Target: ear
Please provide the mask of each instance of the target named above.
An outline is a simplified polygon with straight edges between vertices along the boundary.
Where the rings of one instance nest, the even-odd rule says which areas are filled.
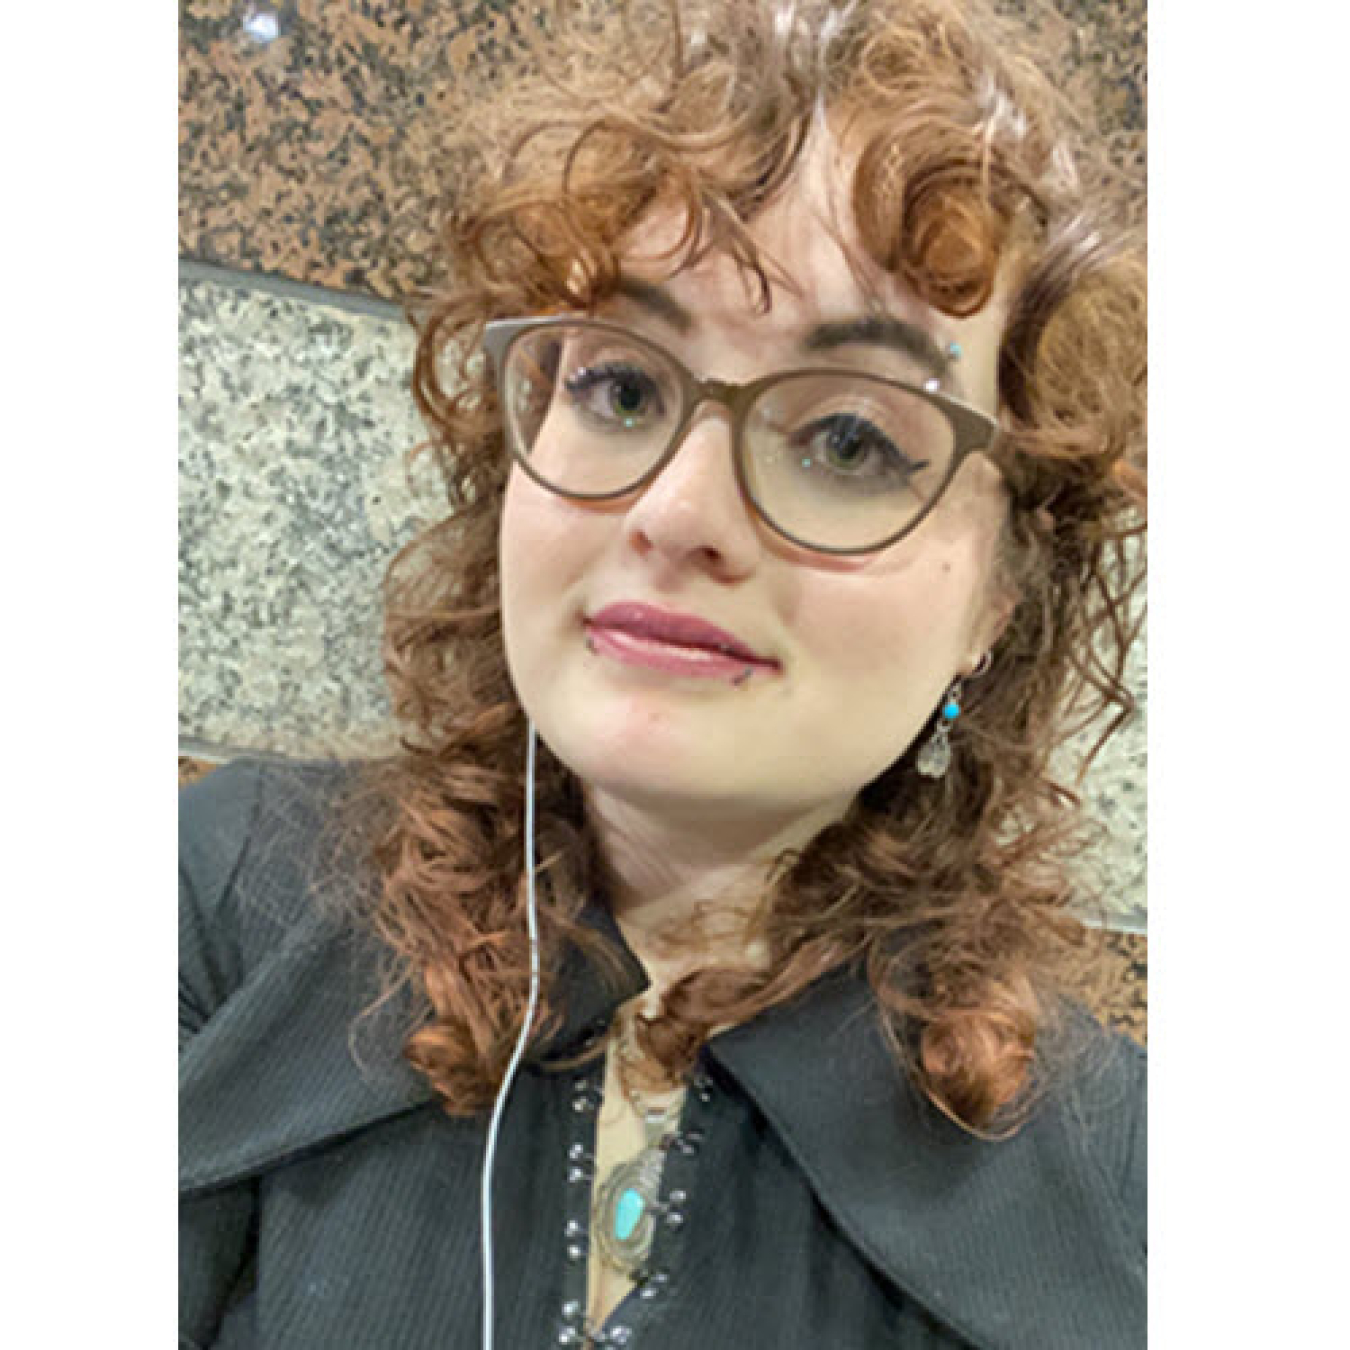
[[[974,671],[1002,637],[1024,597],[1019,578],[1026,580],[1025,559],[1014,555],[1008,525],[1005,521],[981,607],[972,624],[970,644],[966,654],[965,674]],[[1048,535],[1053,528],[1053,517],[1043,506],[1036,511],[1036,525],[1031,533]]]
[[[1008,580],[992,588],[981,613],[974,624],[962,675],[968,678],[991,651],[1001,637],[1012,617],[1021,598],[1019,590]]]

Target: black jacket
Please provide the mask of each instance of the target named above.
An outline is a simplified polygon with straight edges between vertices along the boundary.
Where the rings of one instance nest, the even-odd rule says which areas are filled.
[[[862,979],[844,973],[823,979],[800,1000],[710,1041],[662,1180],[666,1207],[653,1249],[651,1278],[609,1318],[606,1344],[655,1349],[977,1346],[984,1350],[1132,1350],[1145,1344],[1145,1132],[1143,1052],[1115,1038],[1009,1142],[975,1141],[927,1109],[891,1064]],[[332,772],[235,764],[216,771],[181,797],[181,1345],[328,1350],[470,1350],[480,1344],[479,1187],[486,1119],[452,1120],[396,1051],[407,1009],[392,1005],[361,1020],[379,989],[375,943],[314,905],[315,890],[341,880],[319,838]],[[569,968],[567,1024],[555,1043],[528,1060],[507,1107],[495,1168],[497,1346],[504,1350],[576,1344],[578,1305],[585,1297],[585,1232],[596,1069],[560,1071],[554,1058],[602,1032],[614,1007],[646,982],[627,949],[624,987],[612,991],[579,956]],[[621,944],[617,929],[599,907],[595,919]]]

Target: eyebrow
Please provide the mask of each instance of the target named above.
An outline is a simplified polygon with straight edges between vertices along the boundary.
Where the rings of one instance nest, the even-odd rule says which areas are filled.
[[[897,350],[917,361],[937,377],[944,377],[949,371],[950,359],[923,328],[888,315],[876,314],[858,318],[819,324],[808,333],[803,343],[805,350],[826,351],[853,344],[875,345]]]
[[[932,375],[941,378],[951,374],[951,358],[923,328],[890,315],[876,313],[854,318],[824,322],[813,327],[801,341],[802,350],[818,352],[831,351],[850,345],[872,345],[898,351],[917,361]],[[618,280],[616,293],[631,300],[666,322],[680,333],[686,334],[694,327],[694,316],[663,287],[626,275]]]
[[[664,320],[681,333],[687,333],[693,326],[693,315],[662,287],[631,277],[619,277],[616,289],[617,294],[633,301]]]

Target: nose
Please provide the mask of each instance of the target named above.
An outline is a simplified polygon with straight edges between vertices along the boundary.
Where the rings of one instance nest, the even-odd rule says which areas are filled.
[[[733,460],[729,414],[720,407],[706,406],[698,412],[670,460],[630,507],[626,522],[627,540],[640,554],[676,566],[695,565],[722,579],[733,580],[751,571],[760,552],[760,538],[750,505],[741,494]]]

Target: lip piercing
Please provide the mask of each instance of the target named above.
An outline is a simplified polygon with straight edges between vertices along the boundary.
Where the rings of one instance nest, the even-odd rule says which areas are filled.
[[[584,639],[587,650],[592,654],[596,654],[597,649],[593,637],[588,632]]]

